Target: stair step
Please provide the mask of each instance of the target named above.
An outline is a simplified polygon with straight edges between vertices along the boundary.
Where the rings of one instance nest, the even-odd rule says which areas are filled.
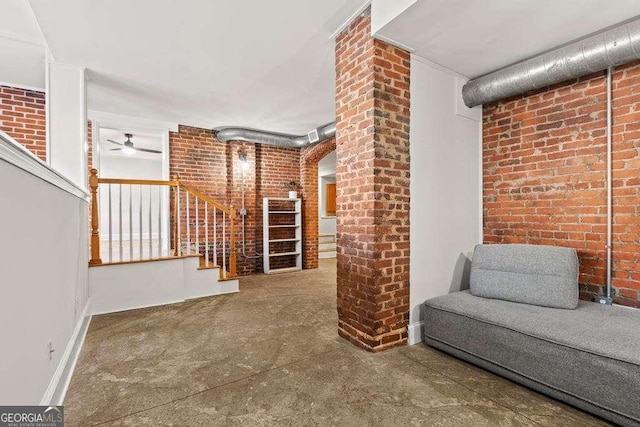
[[[319,249],[318,253],[332,252],[336,252],[336,249],[334,248],[332,249]]]

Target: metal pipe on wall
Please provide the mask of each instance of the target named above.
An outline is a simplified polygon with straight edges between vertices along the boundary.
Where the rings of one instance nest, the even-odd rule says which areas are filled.
[[[465,104],[470,107],[488,103],[533,90],[541,89],[551,85],[640,59],[640,18],[602,32],[485,75],[471,80],[464,85],[462,93]]]
[[[612,213],[612,67],[607,68],[607,115],[606,119],[607,125],[607,203],[607,215],[606,268],[606,298],[596,297],[596,301],[605,304],[612,305],[612,220],[613,222]]]
[[[247,164],[248,166],[246,154],[247,153],[241,152],[239,154],[239,158],[241,162],[241,202],[242,204],[240,212],[241,219],[242,219],[241,223],[242,243],[242,253],[241,253],[244,258],[253,259],[261,258],[264,254],[255,252],[255,255],[247,255],[246,252],[245,225],[245,219],[247,212],[245,205],[245,169]]]

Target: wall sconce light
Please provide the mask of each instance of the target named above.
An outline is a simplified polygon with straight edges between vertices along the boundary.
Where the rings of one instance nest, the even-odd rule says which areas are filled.
[[[242,168],[244,172],[245,171],[248,170],[249,166],[249,165],[246,154],[241,152],[240,154],[239,152],[239,158],[242,164]]]

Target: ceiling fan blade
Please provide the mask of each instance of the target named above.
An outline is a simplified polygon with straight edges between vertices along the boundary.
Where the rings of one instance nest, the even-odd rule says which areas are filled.
[[[163,152],[161,151],[156,150],[141,148],[135,148],[135,150],[145,152],[151,153],[160,154]]]
[[[122,145],[124,144],[108,139],[107,140],[107,141],[115,144],[123,146]]]
[[[112,149],[108,150],[110,151],[120,151],[124,149],[122,148],[114,148]]]

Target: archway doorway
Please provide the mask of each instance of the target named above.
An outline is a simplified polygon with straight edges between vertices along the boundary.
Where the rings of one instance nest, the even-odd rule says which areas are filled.
[[[319,251],[320,213],[319,162],[323,159],[336,150],[336,140],[333,138],[324,142],[307,147],[301,150],[300,156],[301,176],[301,183],[304,191],[303,200],[303,232],[304,236],[303,253],[303,268],[310,269],[318,267]]]

